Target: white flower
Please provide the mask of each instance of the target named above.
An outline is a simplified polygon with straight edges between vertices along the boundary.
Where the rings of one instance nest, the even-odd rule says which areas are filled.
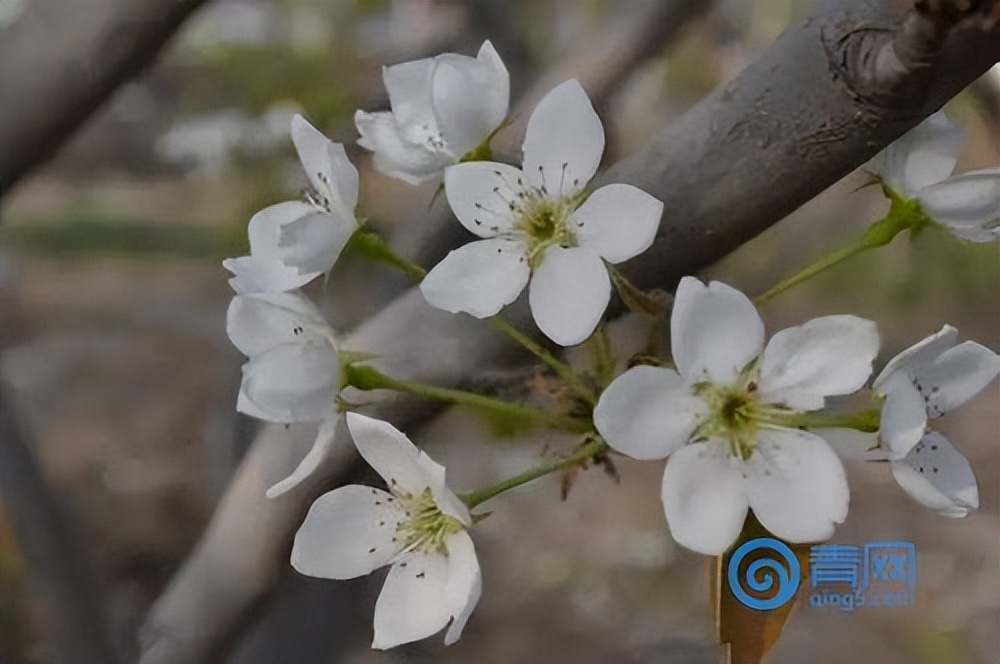
[[[572,79],[555,88],[540,101],[528,124],[524,146],[523,170],[493,162],[469,162],[450,167],[445,172],[445,190],[451,208],[462,225],[481,238],[452,252],[422,281],[421,290],[430,305],[452,312],[465,312],[479,318],[491,317],[516,298],[530,281],[529,302],[534,320],[545,335],[564,347],[582,342],[594,331],[609,301],[611,289],[605,261],[618,264],[646,250],[653,242],[663,207],[660,201],[631,185],[615,184],[602,187],[585,199],[584,187],[597,170],[604,147],[604,129],[581,85]]]
[[[636,459],[669,458],[663,478],[662,499],[670,531],[680,544],[705,554],[721,554],[738,536],[749,508],[770,532],[793,543],[827,539],[847,514],[849,495],[843,467],[834,451],[820,436],[786,426],[795,413],[823,408],[825,396],[849,394],[866,382],[880,342],[873,322],[850,316],[826,316],[779,332],[764,347],[764,326],[752,303],[743,294],[717,281],[707,286],[688,276],[678,286],[671,321],[672,354],[678,370],[638,365],[617,378],[602,394],[594,413],[595,426],[610,446]]]
[[[509,77],[506,68],[490,42],[485,41],[476,58],[454,54],[446,54],[383,68],[383,76],[392,111],[368,113],[359,110],[355,115],[355,123],[361,137],[358,144],[374,152],[374,167],[388,175],[414,185],[439,175],[447,166],[458,163],[461,158],[479,146],[506,118],[509,101]]]
[[[990,242],[1000,236],[1000,168],[989,168],[972,171],[951,177],[963,139],[963,130],[961,126],[951,122],[943,112],[937,112],[886,148],[869,162],[867,169],[879,176],[888,187],[901,197],[919,202],[921,210],[931,219],[943,225],[960,238],[975,242]]]
[[[299,287],[330,270],[357,227],[354,211],[357,204],[359,180],[357,171],[349,161],[342,145],[330,141],[299,115],[294,115],[291,125],[291,137],[314,191],[307,193],[308,202],[292,201],[273,205],[255,214],[249,222],[250,255],[226,260],[222,264],[235,275],[229,282],[237,293],[281,292]]]
[[[386,480],[389,492],[358,485],[344,486],[322,496],[313,504],[294,541],[290,563],[303,575],[345,580],[361,576],[385,565],[392,565],[375,607],[373,648],[385,649],[427,637],[451,623],[444,640],[449,645],[457,641],[481,594],[481,574],[471,538],[465,530],[473,523],[467,507],[445,484],[445,469],[416,448],[403,434],[389,424],[351,412],[346,415],[347,425],[361,455]]]
[[[882,409],[879,437],[889,459],[897,460],[905,457],[925,434],[928,419],[936,418],[960,406],[984,389],[1000,373],[1000,357],[980,344],[970,341],[956,345],[958,330],[946,324],[939,332],[924,339],[893,358],[873,382],[873,390],[887,397]]]
[[[902,459],[891,462],[891,471],[898,484],[916,501],[948,517],[959,518],[966,516],[970,510],[977,509],[979,505],[978,487],[970,466],[964,456],[941,434],[930,431]]]
[[[317,307],[299,292],[238,295],[232,301],[227,312],[227,332],[232,342],[249,360],[244,364],[237,410],[254,417],[282,423],[322,421],[334,407],[334,399],[340,388],[339,362],[333,334]]]

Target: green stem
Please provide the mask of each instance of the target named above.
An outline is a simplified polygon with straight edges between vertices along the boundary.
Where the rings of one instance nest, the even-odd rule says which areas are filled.
[[[395,252],[379,235],[369,232],[363,232],[359,230],[355,232],[351,239],[352,245],[363,255],[370,259],[378,261],[399,269],[416,282],[422,281],[426,274],[426,270],[402,257]]]
[[[570,456],[555,460],[523,472],[484,489],[463,495],[462,499],[470,509],[504,492],[552,473],[579,465],[585,461],[598,457],[606,453],[608,446],[601,438],[595,436]]]
[[[821,258],[797,273],[780,281],[764,293],[756,297],[753,301],[758,305],[770,299],[796,285],[845,260],[865,251],[886,245],[899,233],[909,228],[918,228],[925,220],[918,207],[914,209],[913,202],[891,196],[893,202],[889,214],[884,218],[870,225],[854,244],[835,251]]]
[[[591,406],[597,405],[597,398],[593,391],[586,385],[571,367],[557,359],[553,354],[515,327],[500,315],[487,319],[494,327],[525,348],[558,374],[569,386],[575,392]]]
[[[588,419],[559,414],[535,407],[510,402],[462,390],[444,388],[414,381],[399,380],[386,375],[369,366],[349,365],[343,368],[343,383],[363,390],[390,389],[429,399],[477,407],[502,415],[518,419],[531,421],[557,429],[575,433],[585,433],[593,430],[592,422]]]
[[[791,414],[787,417],[781,419],[781,425],[793,428],[806,428],[810,429],[831,428],[848,428],[862,432],[871,433],[878,432],[880,425],[880,409],[866,410],[842,413],[820,411]]]

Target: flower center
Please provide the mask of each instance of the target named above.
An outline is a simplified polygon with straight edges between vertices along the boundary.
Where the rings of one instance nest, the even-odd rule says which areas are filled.
[[[695,386],[695,391],[709,406],[709,412],[695,432],[697,438],[721,438],[728,442],[730,453],[745,460],[751,456],[756,446],[758,428],[763,415],[755,381],[750,380],[735,384],[703,383]]]
[[[557,245],[564,247],[575,246],[576,240],[570,222],[571,213],[577,206],[575,197],[567,197],[556,199],[550,198],[545,190],[532,189],[521,192],[519,204],[515,209],[517,226],[527,238],[529,264],[532,269],[536,268],[547,248]]]
[[[416,551],[426,553],[447,554],[446,542],[448,537],[464,528],[463,524],[457,519],[443,513],[435,502],[430,487],[417,494],[396,494],[405,511],[406,517],[397,527],[393,540],[402,552]]]

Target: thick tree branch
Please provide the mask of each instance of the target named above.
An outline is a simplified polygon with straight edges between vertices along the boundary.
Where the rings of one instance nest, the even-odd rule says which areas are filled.
[[[665,201],[664,221],[653,249],[623,267],[628,275],[645,286],[672,287],[682,275],[695,273],[753,237],[847,174],[957,93],[995,61],[998,30],[977,18],[952,23],[936,55],[905,72],[893,69],[891,87],[906,94],[859,95],[849,81],[879,79],[864,72],[879,59],[868,57],[890,41],[910,39],[869,3],[831,3],[788,31],[757,61],[662,132],[647,148],[614,167],[597,183],[629,182]],[[223,634],[230,634],[239,616],[268,593],[285,560],[301,516],[319,493],[338,483],[354,456],[343,434],[315,479],[273,502],[262,499],[264,487],[288,469],[269,464],[271,440],[257,440],[239,475],[256,479],[234,483],[196,551],[150,614],[145,633],[145,664],[205,661]],[[385,372],[451,386],[462,382],[509,352],[507,342],[493,334],[485,324],[432,311],[412,289],[352,334],[344,346],[377,352]],[[433,409],[403,398],[380,403],[372,413],[405,427],[431,417]],[[252,571],[229,585],[214,581],[231,577],[221,568],[232,564],[231,548],[236,546]],[[445,231],[431,253],[446,251],[456,238]],[[908,74],[926,82],[915,94],[905,82]],[[857,48],[856,39],[865,39],[865,48]]]
[[[119,86],[151,63],[161,48],[182,23],[204,0],[89,0],[85,2],[31,2],[16,22],[5,30],[0,41],[0,142],[0,197],[4,196],[18,180],[49,157]]]
[[[13,411],[13,406],[4,387],[0,383],[0,492],[3,496],[5,511],[11,516],[19,548],[31,571],[32,584],[42,598],[53,638],[57,661],[69,664],[114,664],[119,658],[111,644],[105,612],[91,573],[84,565],[79,542],[60,505],[56,502],[34,457],[30,443]]]

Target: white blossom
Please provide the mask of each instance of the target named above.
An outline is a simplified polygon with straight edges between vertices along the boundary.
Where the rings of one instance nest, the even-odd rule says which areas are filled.
[[[827,539],[847,514],[849,493],[843,468],[834,450],[818,435],[788,426],[790,416],[823,408],[825,397],[853,393],[867,381],[880,342],[873,322],[850,316],[826,316],[776,333],[765,347],[764,325],[752,303],[743,294],[717,281],[706,285],[688,276],[678,286],[670,323],[675,369],[639,365],[621,375],[603,392],[594,413],[595,426],[611,447],[637,459],[669,458],[663,478],[662,499],[670,531],[679,544],[705,554],[720,554],[736,540],[749,508],[770,532],[793,543]]]
[[[284,202],[266,208],[253,216],[248,226],[251,255],[226,260],[222,264],[235,275],[229,282],[237,293],[281,292],[297,288],[330,270],[358,225],[354,213],[358,198],[358,172],[348,159],[342,144],[330,141],[299,115],[294,115],[291,125],[291,137],[313,190],[307,193],[307,200]]]
[[[902,198],[918,201],[921,209],[929,218],[945,227],[960,238],[975,242],[990,242],[1000,237],[1000,168],[986,168],[951,176],[961,147],[964,132],[961,126],[951,122],[943,112],[937,112],[883,150],[871,160],[866,168],[881,178],[882,182]]]
[[[643,191],[626,184],[609,184],[587,196],[584,187],[598,169],[604,146],[604,129],[581,85],[574,79],[561,84],[543,98],[529,120],[523,150],[523,170],[493,162],[468,162],[449,167],[445,173],[445,194],[458,220],[480,239],[453,251],[427,275],[420,288],[430,305],[452,312],[465,312],[479,318],[491,317],[516,298],[529,283],[529,303],[536,325],[553,341],[564,346],[580,343],[594,331],[610,299],[611,286],[605,262],[615,264],[636,256],[652,245],[662,212],[662,203]]]
[[[340,373],[338,355],[333,333],[317,307],[299,292],[240,294],[232,300],[227,313],[227,332],[231,341],[248,359],[243,368],[237,410],[251,416],[270,421],[283,423],[321,421],[333,410],[335,397],[340,388]]]
[[[454,164],[485,141],[507,116],[509,101],[509,77],[506,68],[490,42],[485,41],[476,58],[451,53],[383,68],[383,76],[392,111],[369,113],[358,110],[355,116],[355,124],[360,134],[359,145],[373,151],[375,168],[388,175],[414,185],[437,176],[448,166]]]
[[[926,434],[902,459],[891,461],[891,472],[900,487],[917,502],[945,516],[959,518],[966,516],[970,510],[978,509],[979,503],[978,487],[970,466],[964,456],[941,434],[931,431]]]
[[[430,636],[451,623],[444,640],[449,645],[457,641],[481,594],[481,574],[473,543],[466,530],[473,523],[468,509],[445,483],[445,469],[415,447],[401,432],[384,422],[351,412],[346,415],[347,425],[360,454],[387,483],[388,491],[353,484],[337,489],[317,498],[296,535],[290,563],[302,574],[333,579],[349,579],[364,575],[386,565],[392,565],[375,607],[373,648],[386,649]]]
[[[956,345],[958,330],[946,324],[939,332],[924,339],[893,358],[873,382],[873,389],[884,397],[879,434],[881,445],[889,459],[898,460],[906,456],[925,434],[928,419],[936,418],[958,407],[973,397],[990,384],[1000,371],[1000,356],[976,342],[968,341]]]

